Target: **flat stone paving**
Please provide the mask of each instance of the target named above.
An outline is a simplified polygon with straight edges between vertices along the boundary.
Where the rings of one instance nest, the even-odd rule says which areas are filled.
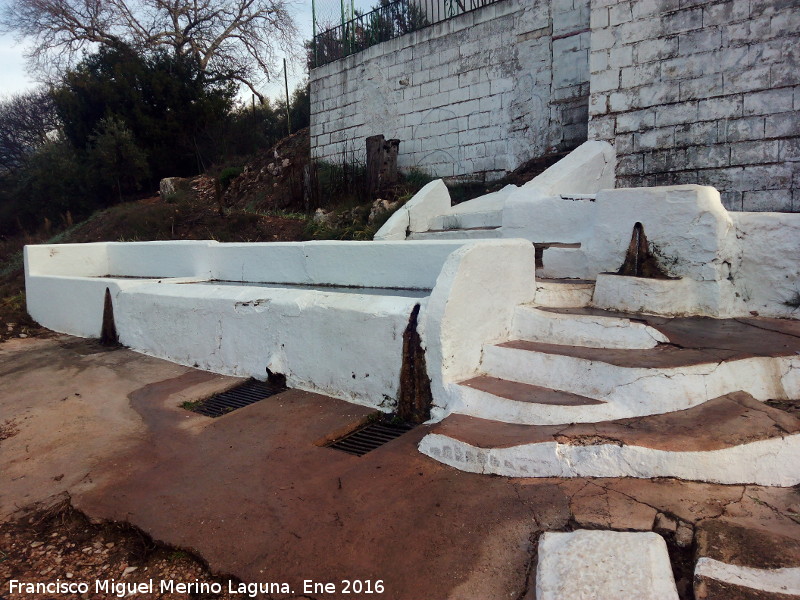
[[[415,446],[431,428],[423,426],[360,458],[318,445],[362,421],[372,410],[308,392],[289,391],[214,420],[183,410],[179,405],[231,386],[237,381],[122,350],[82,353],[73,345],[78,341],[67,336],[45,340],[18,340],[0,345],[0,420],[17,433],[0,442],[0,518],[11,519],[26,507],[67,491],[76,507],[92,518],[129,522],[163,542],[198,552],[215,572],[232,574],[248,582],[289,582],[294,592],[290,597],[343,598],[343,594],[303,593],[303,579],[333,583],[341,593],[341,579],[383,579],[385,594],[349,597],[415,599],[535,598],[537,544],[541,532],[579,528],[657,531],[673,546],[680,541],[690,554],[693,532],[719,519],[771,539],[789,564],[800,565],[799,493],[794,489],[714,485],[673,480],[585,479],[523,480],[463,473],[420,455]],[[683,593],[692,586],[692,573],[677,565],[677,589]]]

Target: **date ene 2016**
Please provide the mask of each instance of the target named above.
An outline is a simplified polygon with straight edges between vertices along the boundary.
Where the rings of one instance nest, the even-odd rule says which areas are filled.
[[[338,592],[342,594],[382,594],[384,590],[383,580],[349,580],[345,579],[340,582],[341,589],[337,590],[336,584],[332,582],[325,583],[308,580],[303,580],[303,594],[316,594],[323,593],[330,594]]]

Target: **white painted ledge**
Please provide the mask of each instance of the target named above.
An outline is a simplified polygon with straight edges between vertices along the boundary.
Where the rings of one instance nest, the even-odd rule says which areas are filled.
[[[528,478],[559,477],[624,477],[643,478],[672,477],[687,480],[726,484],[752,484],[770,486],[790,487],[800,483],[800,472],[795,466],[800,463],[800,434],[758,441],[729,448],[716,450],[683,452],[659,450],[635,446],[601,445],[579,446],[549,442],[536,443],[502,448],[479,448],[440,434],[429,434],[420,441],[419,449],[422,453],[442,463],[466,472]]]
[[[791,568],[761,569],[729,564],[706,557],[701,557],[697,562],[695,570],[695,577],[703,577],[763,592],[795,596],[800,597],[800,568],[796,567]]]

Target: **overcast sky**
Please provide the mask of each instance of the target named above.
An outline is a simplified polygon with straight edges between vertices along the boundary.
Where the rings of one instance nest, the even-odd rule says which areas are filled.
[[[0,96],[5,96],[23,91],[35,87],[36,83],[28,74],[23,56],[24,46],[17,43],[12,35],[0,35]],[[293,11],[299,34],[299,43],[311,37],[311,0],[298,0],[293,3]],[[290,92],[307,77],[306,65],[301,59],[289,65],[289,84]],[[264,86],[263,92],[270,98],[278,98],[284,96],[284,89],[283,78],[279,76],[278,80]],[[250,92],[243,91],[241,95],[243,99],[250,99]],[[0,8],[4,8],[8,0],[0,0]]]
[[[0,37],[0,95],[5,96],[9,94],[25,90],[35,85],[33,81],[29,78],[26,72],[24,61],[22,57],[23,50],[21,46],[17,44],[11,36],[4,35]]]

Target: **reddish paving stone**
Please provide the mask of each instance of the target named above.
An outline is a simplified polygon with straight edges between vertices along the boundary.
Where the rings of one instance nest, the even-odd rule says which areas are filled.
[[[601,528],[606,529],[648,531],[652,530],[657,511],[653,508],[637,501],[616,491],[607,489],[592,482],[589,482],[571,496],[570,509],[574,520],[579,527],[595,529]]]
[[[772,330],[783,334],[796,336],[800,338],[800,320],[795,319],[755,318],[739,318],[738,321],[756,328]]]
[[[684,481],[671,478],[665,478],[649,480],[639,479],[615,479],[605,478],[594,480],[609,489],[617,491],[642,503],[656,508],[668,515],[690,523],[696,523],[703,519],[711,519],[719,517],[735,503],[741,499],[745,490],[744,486],[721,485],[699,482]]]
[[[449,437],[455,440],[461,441],[480,448],[502,448],[531,443],[553,442],[557,434],[567,427],[563,425],[541,425],[541,426],[506,423],[457,414],[451,414],[439,423],[432,427],[431,432]]]
[[[674,451],[705,451],[726,448],[746,443],[800,432],[800,419],[783,411],[766,406],[743,392],[735,392],[709,401],[692,408],[670,413],[591,424],[536,426],[503,423],[468,416],[453,414],[434,427],[433,432],[482,448],[500,448],[518,445],[557,441],[564,444],[582,445],[609,444],[627,445]]]
[[[571,393],[529,384],[511,381],[484,375],[472,378],[459,384],[483,391],[497,396],[522,402],[551,405],[568,406],[575,406],[605,404],[605,402]]]
[[[737,357],[737,353],[729,350],[686,349],[664,344],[648,349],[619,349],[597,348],[582,346],[569,346],[521,340],[513,340],[498,345],[499,347],[546,354],[570,357],[611,364],[619,367],[648,369],[652,368],[665,369],[715,363]]]
[[[772,569],[788,567],[800,567],[800,540],[775,533],[744,526],[725,518],[700,522],[696,530],[696,558],[707,557],[729,564],[764,569]]]
[[[768,535],[785,536],[800,540],[800,492],[797,487],[793,488],[774,488],[759,486],[747,486],[740,500],[726,507],[724,516],[737,522],[740,526],[759,531]],[[800,566],[800,561],[796,566]]]
[[[790,355],[800,350],[800,337],[794,336],[794,327],[789,320],[779,332],[777,319],[765,321],[766,328],[759,327],[734,319],[716,319],[704,317],[688,317],[690,318],[670,319],[663,323],[651,323],[652,326],[666,335],[671,343],[686,348],[698,348],[734,352],[733,358],[744,358],[750,356],[781,356]]]

